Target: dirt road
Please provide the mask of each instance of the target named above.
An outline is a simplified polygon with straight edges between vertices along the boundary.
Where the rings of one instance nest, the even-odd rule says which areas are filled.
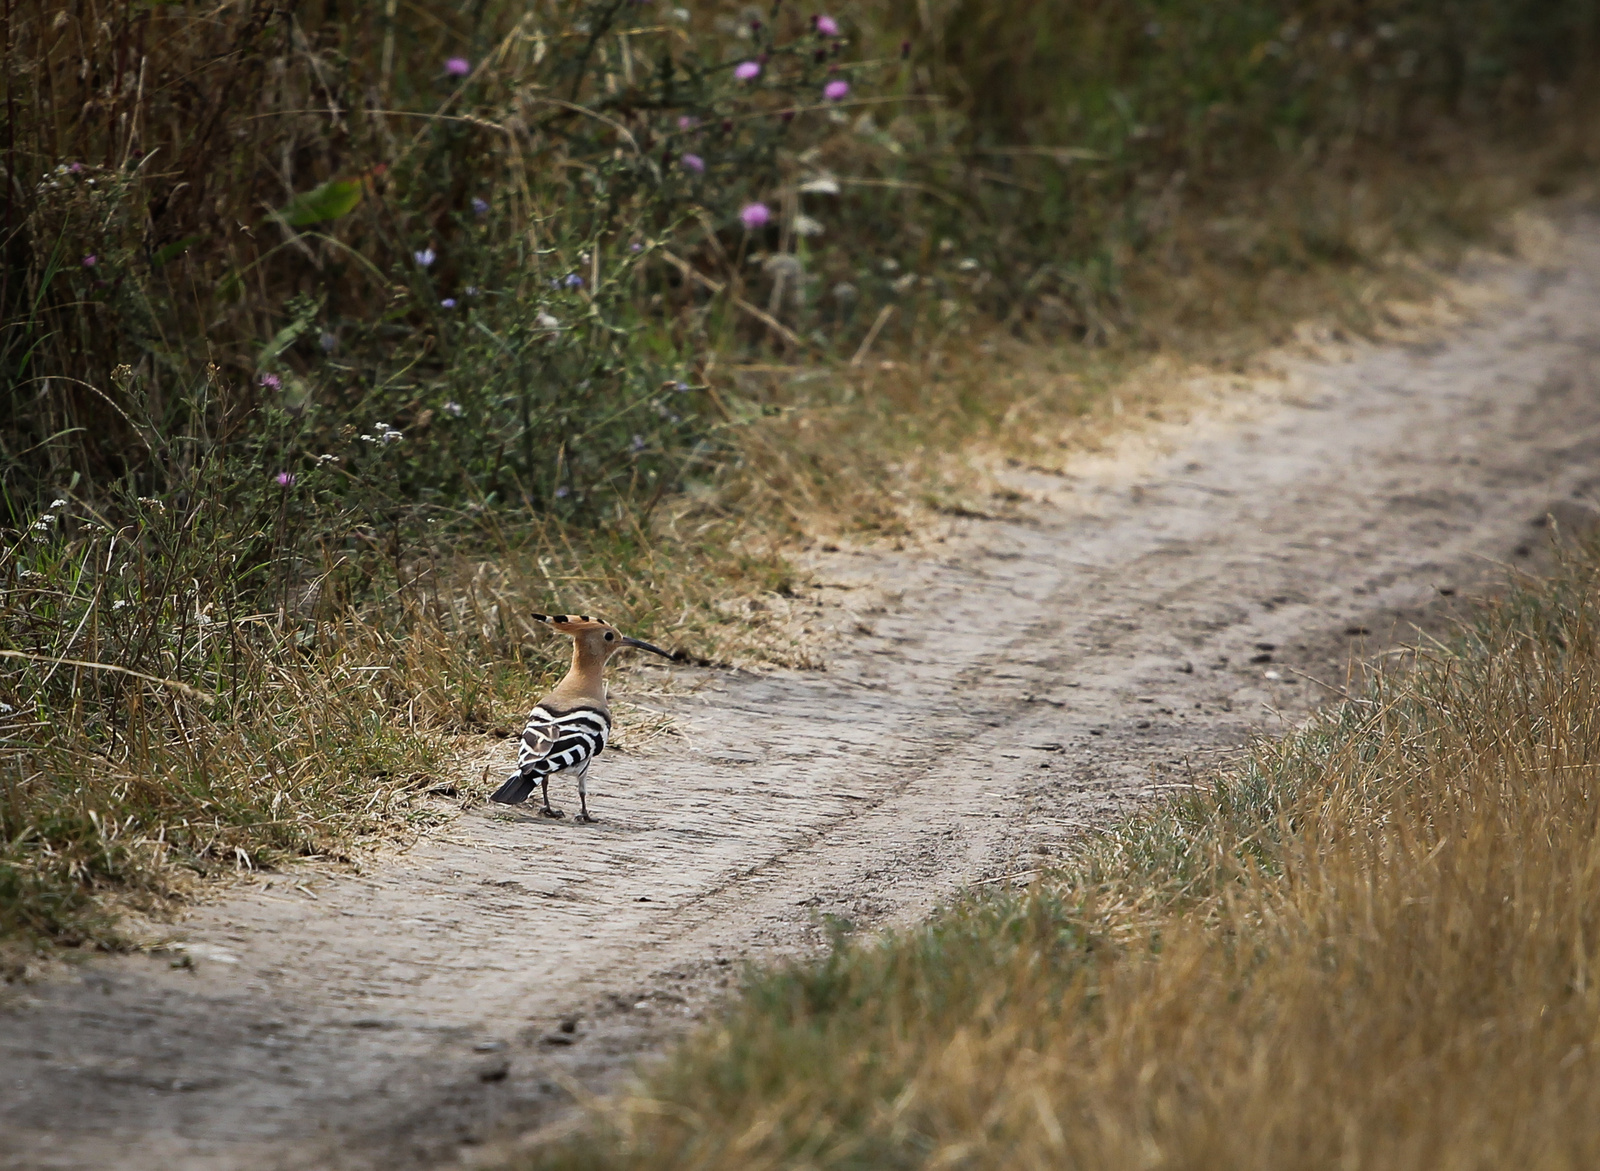
[[[193,968],[173,968],[171,953],[104,959],[12,994],[0,1009],[0,1166],[24,1168],[411,1168],[467,1161],[568,1109],[567,1079],[602,1087],[713,1001],[742,961],[815,946],[827,915],[871,927],[918,917],[966,884],[1035,869],[1078,831],[1189,777],[1207,755],[1298,718],[1342,682],[1352,647],[1376,648],[1536,550],[1547,511],[1579,524],[1600,481],[1600,222],[1581,218],[1564,227],[1548,262],[1483,263],[1473,280],[1491,310],[1427,343],[1367,345],[1291,362],[1287,378],[1261,384],[1177,433],[1084,462],[1070,478],[1018,473],[1018,487],[1036,500],[1014,519],[968,522],[931,555],[838,554],[818,567],[817,619],[841,630],[827,671],[757,676],[671,668],[698,689],[672,706],[685,738],[600,762],[590,797],[600,825],[551,822],[480,807],[366,876],[263,879],[183,922]]]

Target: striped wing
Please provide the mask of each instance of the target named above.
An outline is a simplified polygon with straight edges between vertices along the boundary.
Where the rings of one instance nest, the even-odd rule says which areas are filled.
[[[518,772],[523,775],[544,775],[579,766],[602,752],[609,736],[610,720],[606,713],[592,708],[581,708],[558,714],[540,705],[535,707],[522,734],[518,759]]]

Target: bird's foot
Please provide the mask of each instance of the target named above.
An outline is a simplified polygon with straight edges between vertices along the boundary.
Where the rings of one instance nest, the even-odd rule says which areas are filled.
[[[580,823],[593,824],[597,823],[598,819],[589,814],[585,811],[579,815],[575,820]]]
[[[547,806],[540,810],[540,815],[547,818],[556,819],[562,819],[565,815],[564,811]]]

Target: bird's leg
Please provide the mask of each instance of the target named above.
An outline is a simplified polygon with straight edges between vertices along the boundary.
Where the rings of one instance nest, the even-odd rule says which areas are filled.
[[[586,761],[578,776],[578,787],[580,798],[581,812],[578,821],[586,823],[593,823],[597,820],[588,813],[586,801],[586,782],[589,763]]]
[[[540,814],[545,817],[558,819],[564,816],[563,811],[555,809],[550,805],[548,794],[549,777],[547,773],[541,779],[543,802],[543,808]]]

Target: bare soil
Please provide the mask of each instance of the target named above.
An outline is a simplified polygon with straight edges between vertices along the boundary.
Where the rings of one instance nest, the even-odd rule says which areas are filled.
[[[965,520],[917,552],[842,551],[822,558],[805,605],[836,632],[825,671],[757,675],[675,667],[670,713],[684,735],[603,759],[592,775],[593,826],[480,806],[365,874],[268,874],[194,910],[175,930],[188,949],[92,959],[10,991],[0,1008],[0,1165],[19,1168],[415,1168],[479,1161],[570,1115],[575,1092],[603,1091],[714,1005],[745,963],[820,947],[834,918],[862,930],[913,921],[973,883],[1025,879],[1084,831],[1196,776],[1254,734],[1279,731],[1346,686],[1352,662],[1448,625],[1456,600],[1503,582],[1507,565],[1534,565],[1555,517],[1565,530],[1591,526],[1600,474],[1600,220],[1573,217],[1531,259],[1475,261],[1454,288],[1473,320],[1396,332],[1399,340],[1356,344],[1325,337],[1280,358],[1280,376],[1196,383],[1191,395],[1211,403],[1183,426],[1152,427],[1059,476],[1014,469],[1008,479],[1026,501],[1002,518]],[[618,689],[659,687],[641,666]],[[488,762],[498,772],[513,759],[509,741]]]

